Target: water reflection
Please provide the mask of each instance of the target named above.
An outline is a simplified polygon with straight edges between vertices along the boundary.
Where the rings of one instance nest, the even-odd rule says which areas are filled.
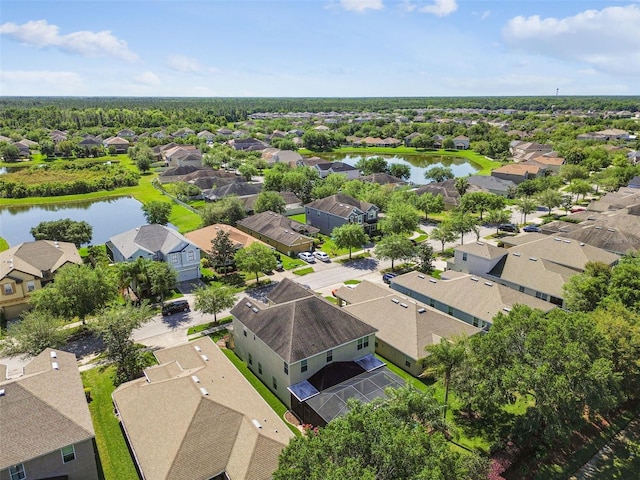
[[[361,159],[367,159],[375,157],[382,157],[389,163],[408,164],[411,168],[411,177],[408,179],[416,185],[430,183],[424,176],[425,171],[434,166],[442,166],[451,168],[456,177],[462,177],[475,174],[481,168],[463,157],[436,155],[428,155],[420,154],[382,155],[368,154],[364,155],[337,153],[329,153],[317,155],[327,160],[334,161],[341,161],[353,166]]]
[[[75,221],[87,221],[93,228],[92,244],[103,244],[112,236],[145,224],[146,220],[141,209],[141,203],[129,196],[95,201],[70,202],[57,204],[14,206],[0,207],[0,236],[9,242],[11,246],[24,242],[33,241],[33,237],[30,233],[30,229],[43,221],[51,221],[69,218]]]

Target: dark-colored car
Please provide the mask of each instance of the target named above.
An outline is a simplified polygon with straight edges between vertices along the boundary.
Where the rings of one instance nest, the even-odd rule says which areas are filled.
[[[180,299],[171,302],[165,303],[162,307],[162,315],[167,316],[179,312],[186,312],[190,311],[190,307],[188,301],[185,299]]]
[[[513,233],[518,233],[519,231],[518,227],[516,225],[512,224],[500,224],[498,228],[501,232],[502,231]]]
[[[531,233],[540,233],[541,231],[541,229],[537,226],[533,224],[532,224],[525,226],[523,229],[524,232]]]
[[[392,279],[398,276],[394,273],[385,273],[382,278],[384,283],[389,284],[390,284]]]

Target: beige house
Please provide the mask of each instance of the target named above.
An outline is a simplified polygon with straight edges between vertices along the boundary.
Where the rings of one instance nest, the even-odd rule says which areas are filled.
[[[21,376],[6,380],[6,365],[0,365],[0,480],[40,479],[98,480],[94,444],[94,430],[78,368],[75,355],[58,350],[47,349],[27,363]]]
[[[142,477],[147,480],[179,480],[187,478],[197,480],[222,479],[247,480],[269,480],[277,467],[279,455],[293,437],[292,432],[209,338],[204,337],[195,341],[154,352],[159,365],[145,369],[145,377],[120,385],[112,395],[115,407]]]
[[[480,332],[480,329],[428,306],[409,299],[386,287],[368,281],[364,281],[353,287],[344,285],[335,294],[340,301],[348,304],[344,309],[377,330],[375,344],[375,352],[417,378],[422,372],[424,367],[421,361],[427,354],[425,350],[427,346],[440,343],[441,339],[449,339],[459,336],[468,336]]]
[[[280,252],[290,256],[305,251],[310,251],[313,246],[313,238],[309,235],[316,235],[319,230],[315,227],[297,222],[283,215],[275,213],[271,211],[267,211],[247,217],[237,222],[237,228],[273,247]]]
[[[0,253],[0,310],[7,319],[17,318],[22,311],[27,308],[31,292],[43,287],[52,280],[57,270],[68,264],[83,264],[77,249],[73,243],[42,240],[32,242],[26,242],[11,248]]]

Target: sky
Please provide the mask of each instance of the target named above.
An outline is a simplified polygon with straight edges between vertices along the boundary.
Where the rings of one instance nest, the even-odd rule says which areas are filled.
[[[574,0],[285,0],[185,0],[127,1],[1,0],[0,5],[0,96],[290,97],[357,97],[555,95],[640,95],[640,0],[606,1]]]

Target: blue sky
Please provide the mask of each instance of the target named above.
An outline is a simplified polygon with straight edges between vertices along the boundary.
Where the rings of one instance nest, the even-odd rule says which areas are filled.
[[[2,0],[0,7],[0,95],[153,96],[349,96],[414,96],[539,95],[568,95],[640,95],[640,1],[538,0],[491,1],[487,0],[298,0],[102,1],[20,1]]]

